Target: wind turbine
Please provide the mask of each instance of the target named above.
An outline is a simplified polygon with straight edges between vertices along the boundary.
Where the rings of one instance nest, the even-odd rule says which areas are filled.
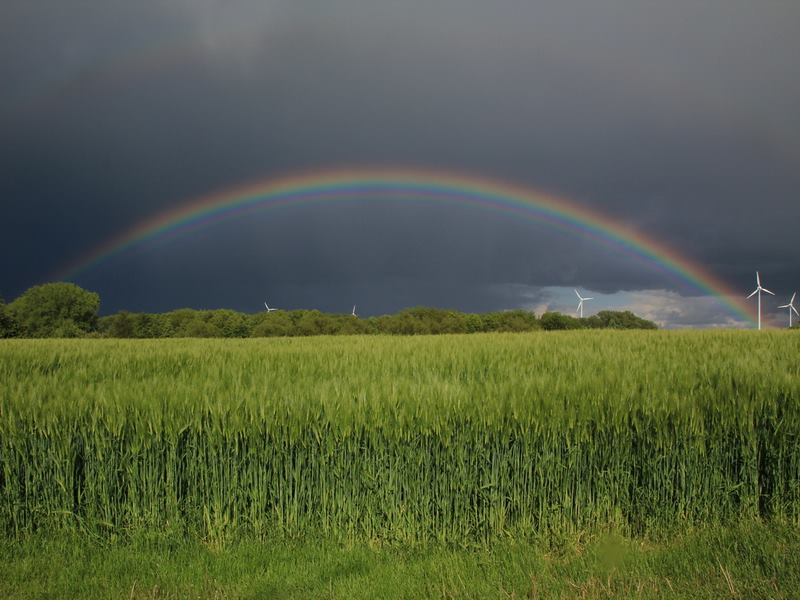
[[[774,296],[775,294],[767,289],[762,287],[759,273],[757,270],[756,274],[757,284],[757,288],[746,298],[749,299],[754,295],[758,294],[758,330],[761,330],[761,293],[762,291]]]
[[[279,309],[269,307],[266,301],[265,300],[264,304],[268,313],[271,312],[276,311]]]
[[[583,318],[583,304],[585,301],[594,300],[590,297],[585,298],[580,295],[577,289],[574,290],[579,301],[576,312],[579,312],[581,318]]]
[[[356,305],[354,305],[352,311],[352,316],[357,318],[359,316],[356,313]]]
[[[789,303],[785,305],[779,306],[779,308],[787,308],[789,313],[789,328],[793,327],[792,326],[792,314],[793,310],[796,315],[800,316],[798,312],[793,303],[796,296],[796,291],[792,297]]]

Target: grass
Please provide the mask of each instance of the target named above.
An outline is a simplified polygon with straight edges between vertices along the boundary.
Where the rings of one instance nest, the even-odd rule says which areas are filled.
[[[0,544],[0,597],[19,600],[54,598],[122,598],[149,599],[208,598],[226,599],[397,598],[666,598],[718,599],[723,598],[794,598],[800,586],[800,533],[796,528],[751,523],[732,527],[694,530],[665,541],[650,542],[609,535],[585,539],[577,537],[547,551],[530,544],[507,541],[489,548],[459,549],[430,546],[411,548],[362,543],[346,545],[323,542],[239,543],[222,548],[196,543],[177,543],[171,539],[134,541],[124,544],[100,544],[69,536],[56,539],[31,537],[22,542]]]

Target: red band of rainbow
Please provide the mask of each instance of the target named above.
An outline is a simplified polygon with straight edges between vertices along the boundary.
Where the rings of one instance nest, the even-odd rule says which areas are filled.
[[[264,180],[238,187],[226,189],[188,202],[175,209],[160,213],[111,238],[57,274],[56,279],[70,279],[92,267],[132,247],[163,236],[201,227],[251,211],[290,205],[304,205],[340,201],[344,199],[425,201],[477,207],[510,214],[552,225],[620,248],[689,284],[704,295],[716,296],[737,320],[753,321],[750,308],[741,296],[701,266],[653,238],[623,225],[600,213],[563,198],[502,182],[455,173],[420,169],[382,168],[345,168]]]

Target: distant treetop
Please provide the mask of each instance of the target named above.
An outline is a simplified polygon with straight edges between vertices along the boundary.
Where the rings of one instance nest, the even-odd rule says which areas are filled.
[[[0,304],[0,337],[78,337],[87,335],[117,338],[215,337],[227,338],[365,334],[417,335],[478,333],[483,332],[518,332],[545,330],[612,328],[617,329],[656,329],[656,324],[630,312],[602,311],[595,315],[582,319],[555,312],[544,313],[539,319],[534,313],[520,309],[483,313],[464,313],[459,311],[427,307],[407,308],[395,314],[364,318],[355,317],[351,314],[331,314],[314,310],[266,311],[250,314],[225,309],[215,310],[180,309],[163,313],[132,313],[125,311],[98,318],[100,302],[98,294],[84,290],[71,283],[51,283],[31,288],[9,305]]]

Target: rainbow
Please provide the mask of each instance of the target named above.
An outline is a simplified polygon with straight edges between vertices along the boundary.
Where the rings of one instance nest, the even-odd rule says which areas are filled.
[[[223,190],[188,202],[174,209],[160,213],[109,239],[55,275],[53,279],[72,279],[101,262],[146,242],[181,234],[253,211],[293,205],[304,205],[358,199],[373,201],[387,200],[424,201],[475,207],[547,223],[557,228],[575,233],[621,249],[690,285],[704,295],[716,296],[736,319],[753,322],[750,308],[739,295],[707,270],[655,239],[632,229],[600,213],[560,197],[499,181],[455,173],[420,169],[384,168],[343,168],[333,170],[309,172],[287,177],[273,178]]]

